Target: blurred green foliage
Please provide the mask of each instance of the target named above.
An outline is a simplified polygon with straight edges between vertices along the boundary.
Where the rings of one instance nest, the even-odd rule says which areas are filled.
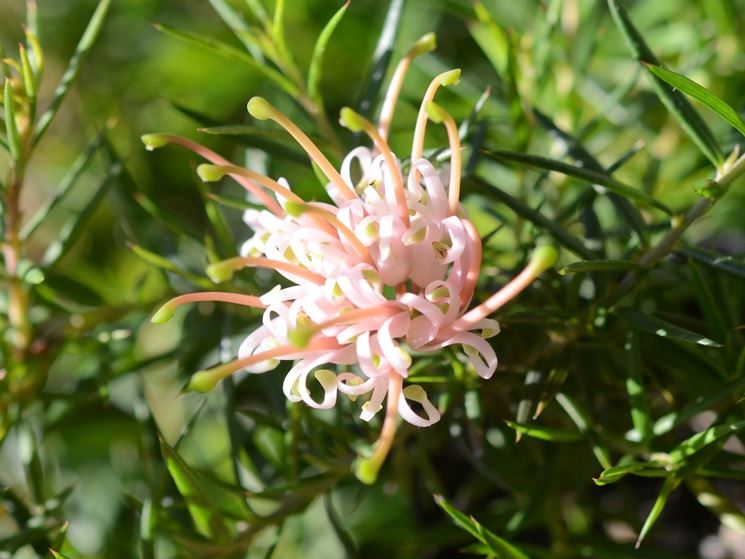
[[[722,162],[743,143],[734,115],[745,110],[745,4],[742,0],[660,1],[529,0],[518,2],[447,0],[354,0],[340,20],[305,91],[316,40],[339,6],[336,2],[286,0],[283,25],[259,40],[263,8],[270,19],[277,4],[260,0],[202,1],[115,0],[104,15],[105,2],[38,0],[38,23],[27,21],[43,47],[45,67],[38,83],[6,63],[11,95],[3,100],[3,234],[7,248],[13,185],[22,169],[20,263],[10,269],[6,255],[2,274],[0,380],[0,557],[98,557],[102,558],[239,557],[452,557],[459,551],[488,557],[615,558],[741,557],[745,547],[744,424],[745,182]],[[336,158],[359,140],[334,124],[341,105],[373,115],[384,75],[419,36],[436,31],[439,49],[414,62],[390,136],[393,149],[406,152],[422,92],[433,75],[455,66],[463,69],[461,85],[438,94],[438,102],[467,124],[465,204],[486,242],[479,300],[510,278],[538,239],[550,238],[562,248],[562,263],[498,316],[504,330],[494,341],[501,367],[493,380],[484,383],[451,352],[422,361],[414,377],[434,394],[444,420],[426,431],[403,426],[377,485],[362,488],[349,472],[355,451],[374,440],[379,425],[362,423],[350,402],[320,413],[285,401],[281,389],[283,370],[228,381],[208,396],[178,394],[191,373],[229,356],[260,318],[253,312],[200,304],[165,326],[149,325],[149,314],[169,296],[211,286],[203,270],[209,262],[232,256],[248,234],[237,209],[211,199],[193,171],[196,158],[174,147],[146,154],[138,136],[159,130],[198,139],[233,161],[285,177],[304,198],[323,198],[323,190],[299,149],[270,126],[257,126],[244,111],[247,99],[260,93],[289,114]],[[5,55],[21,64],[25,5],[21,0],[1,0],[0,39]],[[97,5],[101,35],[89,45],[47,131],[44,115]],[[244,274],[231,287],[251,294],[273,284],[265,275]],[[705,101],[688,82],[639,64],[656,59],[706,89]],[[435,155],[446,145],[445,134],[432,126],[426,147]],[[227,182],[216,192],[240,208],[240,190]],[[25,310],[19,323],[10,309],[20,300]],[[19,152],[13,147],[15,122],[20,123]]]

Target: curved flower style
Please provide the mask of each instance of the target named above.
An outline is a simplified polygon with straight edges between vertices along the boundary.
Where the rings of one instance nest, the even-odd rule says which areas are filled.
[[[452,117],[432,101],[438,88],[458,82],[459,69],[438,75],[426,91],[416,123],[409,169],[405,174],[401,161],[391,152],[386,139],[396,101],[412,58],[433,48],[433,36],[425,36],[400,63],[389,86],[378,127],[346,107],[341,112],[341,124],[355,132],[365,132],[371,139],[375,148],[358,147],[349,152],[338,171],[296,125],[262,98],[254,97],[248,103],[248,112],[257,119],[275,121],[294,137],[328,179],[327,191],[334,204],[302,201],[284,179],[275,180],[232,164],[205,148],[177,136],[149,135],[142,138],[149,149],[172,143],[184,145],[211,162],[197,167],[203,181],[216,181],[229,174],[264,204],[266,210],[246,210],[244,220],[255,233],[242,247],[242,256],[211,265],[206,272],[216,283],[229,279],[235,271],[249,266],[273,269],[286,279],[287,288],[278,286],[260,297],[220,292],[185,294],[168,302],[153,317],[154,323],[168,320],[180,304],[202,301],[229,302],[263,309],[263,325],[250,334],[241,345],[238,360],[194,374],[188,388],[208,392],[222,379],[242,370],[259,374],[274,369],[282,359],[296,362],[285,378],[283,388],[287,398],[322,410],[335,405],[339,392],[351,398],[370,395],[362,406],[361,419],[369,421],[386,406],[382,431],[371,455],[357,461],[357,475],[363,482],[372,483],[393,441],[398,415],[411,424],[424,428],[440,420],[440,413],[419,385],[403,386],[412,362],[410,352],[433,352],[450,345],[460,346],[480,377],[491,378],[497,365],[497,356],[486,339],[499,333],[499,323],[487,317],[526,287],[557,258],[553,247],[538,248],[526,269],[491,298],[468,311],[480,271],[482,246],[479,234],[459,204],[461,157],[457,126]],[[427,120],[445,124],[452,154],[447,189],[431,162],[422,157]],[[315,400],[308,385],[315,380],[323,388],[323,397]]]

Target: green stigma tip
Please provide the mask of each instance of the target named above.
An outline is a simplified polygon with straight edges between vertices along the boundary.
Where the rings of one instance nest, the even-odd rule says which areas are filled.
[[[146,134],[140,137],[145,147],[149,152],[167,145],[168,141],[165,135],[159,134]]]
[[[538,274],[552,267],[557,262],[559,254],[555,247],[550,245],[545,245],[536,248],[532,253],[530,262],[532,266]]]
[[[259,120],[266,120],[271,119],[274,112],[274,109],[270,103],[265,99],[261,97],[255,96],[250,99],[247,105],[247,110],[251,116]]]
[[[165,304],[157,310],[151,319],[151,322],[155,324],[162,324],[167,322],[173,317],[174,313],[174,309],[169,304]]]
[[[217,165],[207,164],[200,164],[196,170],[197,174],[203,182],[215,182],[220,180],[226,175],[225,171],[223,167]]]
[[[230,266],[223,262],[219,262],[206,267],[206,275],[215,283],[222,283],[231,280],[234,274],[234,270],[232,266]]]
[[[371,485],[376,482],[380,467],[378,461],[372,458],[367,458],[359,457],[355,464],[355,475],[359,481],[367,485]]]
[[[353,132],[362,132],[367,126],[367,122],[364,118],[349,107],[343,107],[340,112],[340,119],[339,121],[342,126]]]
[[[433,33],[427,33],[416,41],[410,52],[414,56],[419,56],[435,50],[437,45],[436,42],[436,35]]]
[[[459,69],[454,69],[452,70],[441,74],[441,84],[445,86],[453,85],[457,84],[460,80],[461,70]]]
[[[214,389],[218,381],[210,371],[199,371],[192,376],[191,379],[186,388],[187,391],[205,393]]]

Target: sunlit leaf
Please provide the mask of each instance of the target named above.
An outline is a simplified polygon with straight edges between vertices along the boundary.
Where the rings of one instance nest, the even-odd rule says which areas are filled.
[[[648,477],[664,477],[667,475],[663,463],[653,462],[634,462],[605,469],[601,473],[594,481],[599,486],[608,485],[618,481],[627,475],[631,474]]]
[[[672,476],[666,479],[643,525],[636,542],[636,547],[639,547],[657,521],[663,510],[667,502],[669,495],[677,488],[681,481],[678,477]]]
[[[215,495],[209,490],[201,476],[186,464],[176,451],[161,439],[160,447],[169,472],[179,492],[187,501],[190,514],[197,530],[206,537],[221,540],[227,539],[230,531],[221,513],[220,508],[215,501]]]
[[[680,466],[692,456],[711,445],[720,441],[723,437],[727,437],[745,429],[745,421],[739,421],[734,423],[728,424],[717,425],[696,434],[679,444],[670,453],[670,459],[675,466]]]
[[[24,224],[20,234],[21,238],[25,239],[29,237],[42,225],[49,215],[70,193],[78,182],[82,174],[88,167],[95,156],[99,151],[104,142],[108,129],[103,129],[91,140],[82,153],[59,182],[52,197]]]
[[[52,99],[46,111],[41,115],[35,129],[33,139],[34,144],[40,140],[53,120],[78,75],[82,62],[95,43],[104,25],[112,0],[100,0],[70,60],[67,68],[54,92]]]
[[[332,17],[323,29],[316,42],[311,59],[308,72],[308,92],[311,99],[316,103],[320,105],[322,101],[320,89],[321,74],[325,51],[329,41],[334,31],[340,22],[349,6],[351,0],[347,0],[337,12]]]
[[[472,517],[467,516],[455,508],[441,496],[435,495],[435,501],[451,518],[457,525],[469,533],[475,538],[488,547],[491,552],[494,553],[497,559],[529,559],[529,556],[508,541],[498,536],[485,528]]]
[[[666,82],[674,88],[683,92],[693,97],[715,112],[742,134],[745,135],[745,122],[733,108],[724,101],[697,83],[682,75],[662,67],[651,64],[645,64],[646,68],[656,76]]]
[[[638,265],[632,261],[612,259],[604,259],[602,260],[595,260],[575,262],[568,265],[560,269],[559,273],[563,275],[579,273],[614,272],[621,271],[626,271],[638,268]]]
[[[625,308],[618,311],[618,315],[631,323],[642,331],[663,337],[708,347],[720,348],[723,345],[700,334],[670,323],[667,321],[653,315],[644,313],[634,309]]]
[[[593,184],[602,186],[615,193],[644,204],[658,209],[670,215],[671,210],[642,190],[632,187],[603,174],[581,167],[571,165],[555,160],[539,156],[501,150],[484,150],[484,155],[491,159],[502,162],[515,163],[526,166],[556,172],[582,180]]]
[[[583,258],[590,260],[594,258],[593,252],[586,248],[580,240],[570,234],[553,220],[528,206],[523,202],[477,176],[473,176],[468,180],[485,193],[495,198],[511,209],[520,216],[535,224],[537,228],[544,230],[556,239],[559,244]]]
[[[364,116],[371,116],[376,110],[383,81],[386,76],[399,28],[405,0],[390,0],[388,6],[383,26],[378,35],[378,40],[371,61],[367,80],[357,104],[358,112]]]
[[[42,266],[46,268],[54,267],[67,253],[79,237],[91,216],[105,197],[111,185],[112,180],[121,170],[121,165],[117,161],[110,166],[107,174],[94,189],[94,194],[84,206],[63,226],[54,242],[49,245],[42,260]]]
[[[178,30],[159,22],[153,26],[158,30],[185,43],[216,54],[230,61],[240,62],[273,82],[291,96],[295,96],[299,93],[297,87],[288,79],[280,73],[264,64],[258,62],[249,54],[211,37],[187,31]]]
[[[607,0],[612,15],[615,22],[637,60],[648,68],[655,91],[660,99],[674,116],[678,119],[685,130],[703,153],[715,166],[719,166],[723,158],[721,151],[710,129],[684,96],[684,95],[651,72],[648,65],[660,65],[659,61],[651,51],[642,35],[634,25],[627,13],[618,0]]]
[[[584,440],[584,434],[574,431],[555,429],[529,424],[522,424],[507,420],[504,422],[511,428],[517,432],[532,438],[535,438],[547,441],[562,442],[574,442]]]

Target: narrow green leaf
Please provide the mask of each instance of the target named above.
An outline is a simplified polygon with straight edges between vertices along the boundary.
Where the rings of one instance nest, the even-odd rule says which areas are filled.
[[[714,347],[718,348],[723,347],[720,343],[714,341],[702,335],[670,323],[653,315],[648,314],[629,308],[625,308],[618,311],[618,315],[632,324],[641,330],[662,337],[669,338],[689,343],[710,347]]]
[[[565,393],[561,392],[556,395],[555,399],[575,424],[581,433],[585,434],[587,439],[591,441],[593,453],[601,466],[604,468],[610,468],[612,464],[609,451],[597,441],[597,437],[592,427],[593,423],[589,413],[577,402]]]
[[[230,228],[223,215],[218,205],[212,200],[206,196],[208,192],[206,188],[203,184],[197,184],[202,195],[205,212],[213,234],[219,246],[219,259],[231,257],[236,255],[236,243],[232,236]]]
[[[37,86],[41,83],[45,63],[43,50],[38,40],[38,34],[33,30],[31,24],[24,30],[25,32],[27,43],[30,49],[29,60],[34,73]]]
[[[538,122],[545,129],[557,140],[564,145],[569,156],[588,169],[611,177],[612,173],[621,166],[638,151],[639,147],[635,146],[624,154],[607,169],[586,149],[578,139],[561,128],[550,118],[533,106],[532,111]],[[609,191],[606,195],[616,209],[619,215],[638,236],[643,242],[647,242],[646,224],[639,210],[624,197]]]
[[[635,262],[625,260],[607,259],[595,260],[575,262],[564,267],[557,271],[562,275],[578,273],[612,272],[621,271],[627,271],[631,269],[635,269],[639,267]]]
[[[152,265],[166,272],[172,273],[184,278],[192,283],[205,289],[209,290],[214,288],[214,284],[207,279],[182,268],[170,260],[152,252],[138,245],[130,244],[129,247],[138,257]]]
[[[54,92],[53,97],[47,109],[40,117],[33,135],[33,143],[36,144],[42,137],[54,118],[77,76],[83,60],[95,43],[102,29],[111,4],[111,0],[100,0],[70,60],[67,68]]]
[[[59,182],[52,197],[24,224],[20,234],[21,239],[27,239],[42,225],[49,215],[67,196],[77,183],[79,178],[86,169],[103,144],[105,138],[108,131],[107,127],[98,133],[89,143],[67,172]]]
[[[469,24],[468,28],[473,38],[490,61],[500,79],[504,80],[507,76],[509,60],[509,53],[510,47],[508,34],[493,20],[488,10],[480,0],[474,2],[473,7],[477,20]]]
[[[708,266],[728,273],[741,278],[745,278],[745,261],[736,258],[730,255],[723,255],[697,247],[691,246],[684,246],[678,249],[679,253],[692,258]]]
[[[522,165],[556,172],[582,180],[592,184],[602,186],[613,192],[649,206],[654,207],[668,214],[672,214],[671,210],[642,190],[632,187],[614,179],[606,174],[600,173],[581,167],[575,166],[559,161],[534,155],[501,150],[488,150],[484,150],[484,155],[491,159],[502,162],[516,163]]]
[[[517,432],[536,439],[557,442],[575,442],[583,440],[585,438],[583,434],[576,431],[571,431],[549,428],[535,425],[523,424],[507,420],[504,420],[508,426]]]
[[[584,259],[591,260],[596,256],[591,250],[587,249],[581,241],[570,234],[553,220],[534,210],[521,201],[481,178],[477,176],[471,176],[469,181],[487,195],[496,199],[508,207],[521,217],[533,223],[536,227],[549,233],[561,245]]]
[[[69,559],[69,557],[53,549],[49,550],[52,555],[54,559]]]
[[[249,202],[241,198],[221,196],[211,192],[206,194],[207,198],[212,200],[227,207],[242,211],[249,209],[256,209],[260,210],[265,208],[262,205]]]
[[[292,64],[292,58],[287,43],[284,22],[284,16],[285,0],[275,0],[275,5],[271,30],[271,34],[279,54],[282,60],[287,63]]]
[[[715,279],[704,274],[703,266],[690,259],[688,264],[691,272],[692,285],[701,309],[705,317],[708,328],[716,338],[727,342],[733,323],[726,317],[728,308],[731,304],[726,295],[719,292],[716,285],[708,280]]]
[[[286,470],[287,464],[287,449],[285,444],[284,431],[265,425],[258,425],[252,431],[251,436],[254,445],[264,458],[276,468],[282,471]]]
[[[731,106],[699,84],[682,75],[667,69],[663,67],[652,64],[644,64],[646,68],[656,76],[675,88],[687,94],[696,99],[715,112],[727,122],[745,136],[745,122]]]
[[[706,430],[698,433],[689,438],[678,445],[670,453],[670,459],[676,467],[680,467],[694,455],[710,445],[714,444],[724,437],[727,437],[740,431],[745,428],[745,420],[733,423],[713,426]]]
[[[351,0],[347,0],[342,6],[332,17],[325,26],[319,36],[314,47],[309,67],[307,82],[309,95],[312,101],[319,105],[323,102],[320,90],[320,83],[324,54],[328,43],[334,31],[340,22],[347,10]]]
[[[38,37],[39,32],[38,23],[38,8],[36,0],[26,0],[26,26],[29,31]]]
[[[183,217],[170,212],[156,204],[152,199],[140,192],[134,193],[134,201],[157,221],[163,224],[175,233],[195,240],[201,243],[203,240],[203,232],[184,220]]]
[[[381,90],[383,81],[387,75],[387,71],[394,47],[399,28],[405,0],[390,0],[382,28],[378,35],[378,41],[375,47],[366,83],[362,90],[360,98],[357,104],[357,111],[364,116],[369,117],[375,113]]]
[[[625,347],[627,368],[626,387],[629,398],[632,422],[639,442],[645,445],[652,438],[652,422],[643,378],[641,356],[639,347],[638,332],[634,331],[628,331]]]
[[[518,423],[527,423],[533,415],[536,408],[536,402],[539,396],[539,388],[546,383],[545,375],[542,371],[530,370],[525,376],[523,391],[523,396],[518,404],[514,420]],[[518,431],[516,441],[518,441],[521,435]]]
[[[596,485],[602,486],[614,483],[618,481],[627,475],[632,474],[647,477],[663,477],[667,474],[662,463],[652,461],[650,462],[638,462],[616,466],[603,470],[599,476],[594,481]]]
[[[10,149],[10,154],[15,161],[18,161],[21,155],[21,141],[16,122],[15,109],[13,97],[13,91],[10,79],[6,78],[4,85],[4,111],[5,127],[7,142]]]
[[[213,8],[218,14],[224,22],[251,53],[253,46],[250,40],[245,37],[250,31],[250,27],[241,14],[237,11],[225,0],[208,0]]]
[[[482,543],[487,546],[497,559],[530,559],[528,555],[514,545],[485,528],[477,521],[472,517],[467,516],[455,508],[441,496],[437,495],[434,498],[436,503],[447,513],[456,524]]]
[[[245,2],[253,16],[260,21],[265,28],[269,29],[271,24],[267,13],[261,1],[262,0],[245,0]]]
[[[670,494],[677,488],[681,481],[678,477],[673,476],[666,479],[656,500],[649,514],[646,519],[638,537],[635,547],[638,548],[646,537],[658,519],[664,508]]]
[[[324,497],[324,505],[328,519],[339,541],[342,545],[346,553],[347,557],[355,557],[359,555],[356,544],[346,528],[345,528],[341,519],[333,504],[332,493],[327,493]]]
[[[653,433],[657,436],[664,435],[683,422],[700,413],[710,409],[722,400],[729,397],[738,398],[740,395],[740,391],[745,385],[745,376],[730,383],[721,389],[709,395],[700,397],[692,404],[683,408],[660,417],[653,425]]]
[[[263,137],[278,140],[284,139],[287,134],[273,129],[249,125],[218,125],[216,126],[203,127],[196,129],[200,132],[212,135],[225,136],[234,136]]]
[[[121,164],[114,162],[106,175],[95,188],[93,196],[88,201],[62,228],[55,239],[48,247],[42,260],[42,266],[46,269],[53,268],[67,253],[74,244],[84,229],[88,220],[106,195],[112,183],[111,179],[121,172]]]
[[[297,88],[291,81],[275,70],[255,60],[252,56],[225,43],[211,37],[191,32],[178,30],[164,24],[154,24],[155,29],[162,32],[183,42],[216,54],[228,60],[244,63],[255,71],[273,82],[291,96],[296,96],[300,93]]]
[[[195,110],[189,107],[187,107],[171,99],[166,99],[169,105],[177,111],[187,117],[193,120],[202,126],[206,126],[210,127],[215,126],[220,126],[223,124],[211,116],[200,111]]]
[[[666,107],[680,122],[683,127],[705,156],[718,168],[724,158],[711,130],[698,113],[681,93],[651,72],[647,66],[655,92]],[[638,62],[659,66],[659,62],[646,43],[642,35],[636,28],[627,13],[618,0],[608,0],[608,4],[614,20]]]
[[[212,135],[229,136],[236,142],[248,147],[257,148],[279,158],[302,164],[303,166],[307,165],[307,155],[296,148],[297,144],[288,141],[286,134],[270,129],[241,125],[225,125],[198,129],[197,131]],[[321,147],[325,145],[322,139],[311,137],[317,145]]]
[[[214,496],[207,488],[203,479],[198,473],[191,469],[176,451],[161,439],[160,444],[162,453],[168,470],[180,494],[186,499],[189,512],[196,528],[199,533],[208,538],[227,539],[229,532],[227,525],[220,512],[219,508],[214,501]]]
[[[27,49],[22,45],[19,46],[19,51],[21,63],[23,82],[26,94],[31,103],[34,108],[37,91],[37,82],[29,57]]]

